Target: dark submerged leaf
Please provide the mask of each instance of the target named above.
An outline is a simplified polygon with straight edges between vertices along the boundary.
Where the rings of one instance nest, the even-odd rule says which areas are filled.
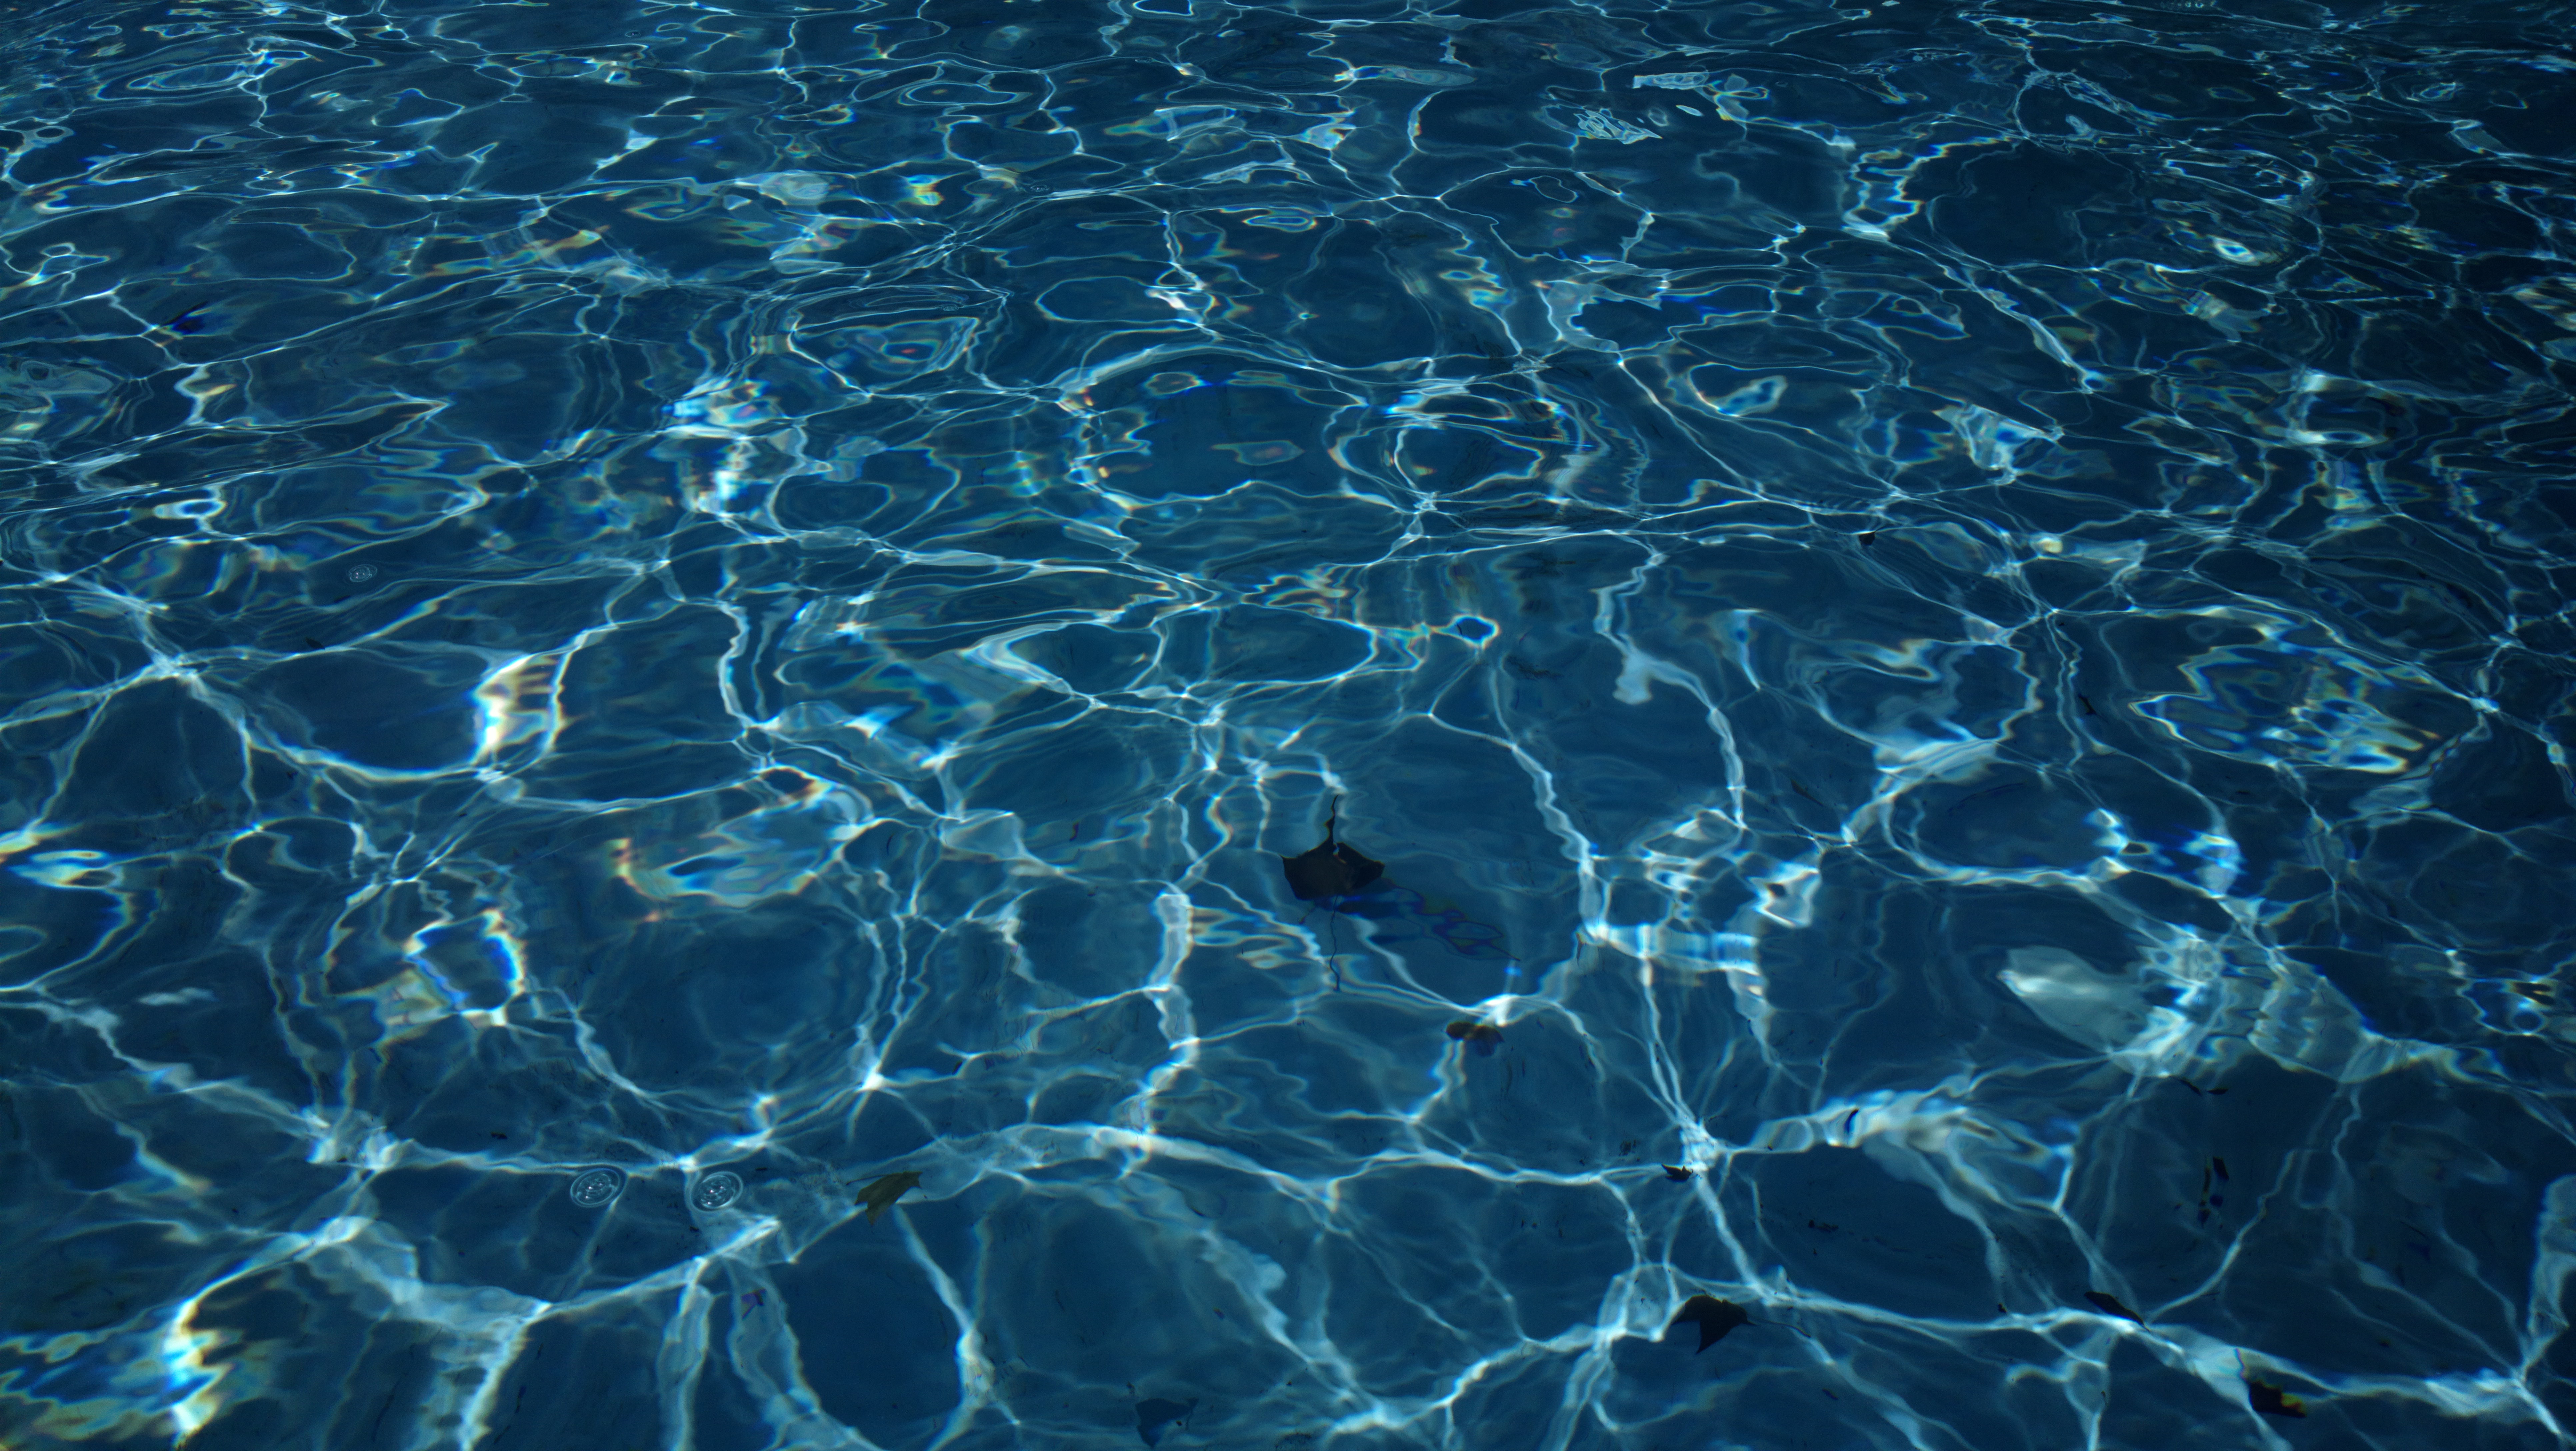
[[[1696,1325],[1699,1330],[1699,1343],[1695,1354],[1718,1342],[1734,1329],[1750,1323],[1749,1312],[1732,1302],[1706,1295],[1696,1295],[1686,1300],[1666,1334],[1686,1323]]]
[[[1448,1037],[1465,1044],[1480,1056],[1490,1056],[1497,1050],[1503,1039],[1502,1031],[1494,1025],[1463,1021],[1449,1023],[1445,1030]]]
[[[1329,814],[1324,842],[1296,857],[1282,857],[1283,872],[1293,894],[1301,900],[1319,900],[1349,895],[1366,889],[1383,875],[1384,865],[1366,856],[1348,844],[1336,840],[1338,801],[1335,797]]]
[[[872,1224],[907,1191],[918,1186],[922,1176],[917,1172],[906,1171],[881,1177],[860,1190],[856,1202],[865,1206],[868,1220]]]
[[[2282,1386],[2247,1377],[2249,1404],[2260,1413],[2287,1418],[2304,1418],[2308,1412],[2301,1397],[2288,1393]]]
[[[1149,1399],[1139,1402],[1137,1408],[1139,1438],[1149,1447],[1157,1445],[1168,1428],[1185,1425],[1199,1402],[1194,1398],[1186,1403],[1163,1399]]]

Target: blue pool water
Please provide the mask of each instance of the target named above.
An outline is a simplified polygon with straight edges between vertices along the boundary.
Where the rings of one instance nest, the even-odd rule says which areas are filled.
[[[1628,3],[898,0],[884,4],[16,3],[0,53],[0,1442],[9,1446],[610,1451],[1184,1447],[1885,1451],[2537,1450],[2570,1444],[2576,1244],[2576,715],[2576,6],[2352,0]]]

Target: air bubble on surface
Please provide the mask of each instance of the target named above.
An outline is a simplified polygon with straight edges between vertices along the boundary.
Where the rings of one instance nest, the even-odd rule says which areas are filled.
[[[692,1188],[691,1201],[696,1208],[705,1212],[714,1212],[730,1206],[740,1197],[744,1189],[744,1182],[739,1175],[730,1171],[717,1171],[700,1177]]]
[[[568,1194],[575,1204],[587,1209],[603,1208],[615,1200],[622,1191],[626,1177],[616,1169],[594,1168],[576,1176],[569,1187]]]

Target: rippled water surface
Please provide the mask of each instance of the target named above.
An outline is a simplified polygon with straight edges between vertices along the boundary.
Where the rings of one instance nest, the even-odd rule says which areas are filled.
[[[1635,4],[981,0],[822,4],[20,4],[0,40],[0,1246],[0,1439],[12,1448],[1602,1448],[1748,1451],[2566,1447],[2576,1415],[2576,1021],[2570,571],[2576,564],[2576,12],[2565,5],[2036,0]]]

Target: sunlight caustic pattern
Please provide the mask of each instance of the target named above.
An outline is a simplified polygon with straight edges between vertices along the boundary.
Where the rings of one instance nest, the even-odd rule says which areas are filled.
[[[2575,1203],[2568,434],[2576,361],[2576,94],[2566,7],[2166,0],[1716,4],[909,0],[877,5],[100,3],[18,5],[0,47],[0,1126],[11,1271],[0,1279],[0,1441],[23,1448],[1578,1448],[1883,1451],[2568,1445]]]

